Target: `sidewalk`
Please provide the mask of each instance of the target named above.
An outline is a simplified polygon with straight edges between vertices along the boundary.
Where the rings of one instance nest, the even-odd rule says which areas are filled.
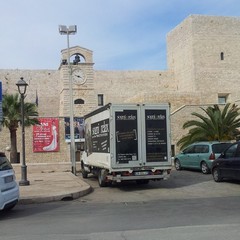
[[[32,172],[28,173],[27,178],[30,182],[30,186],[20,186],[20,197],[19,204],[41,203],[55,201],[67,200],[76,199],[87,194],[91,192],[91,188],[88,184],[83,181],[78,177],[74,175],[70,172],[60,172],[51,171],[47,172]],[[19,170],[16,173],[16,178],[18,182],[21,178]]]

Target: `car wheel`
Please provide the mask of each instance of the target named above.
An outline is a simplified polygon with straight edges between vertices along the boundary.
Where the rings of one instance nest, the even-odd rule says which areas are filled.
[[[10,205],[3,210],[3,212],[7,212],[11,210],[15,207],[17,203],[13,203],[15,204]]]
[[[103,169],[99,169],[98,174],[98,182],[100,187],[106,187],[107,185],[106,177],[107,175],[107,170]]]
[[[177,160],[176,158],[175,163],[175,169],[179,171],[180,170],[182,169],[181,164],[178,158]]]
[[[212,171],[212,175],[215,182],[221,182],[222,180],[221,174],[218,168],[215,167]]]
[[[210,170],[206,162],[203,161],[201,164],[201,170],[203,174],[207,174],[210,173]]]

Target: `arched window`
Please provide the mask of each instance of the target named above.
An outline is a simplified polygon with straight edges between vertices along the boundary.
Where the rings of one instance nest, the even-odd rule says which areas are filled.
[[[84,100],[82,99],[76,99],[74,102],[74,104],[84,104]]]

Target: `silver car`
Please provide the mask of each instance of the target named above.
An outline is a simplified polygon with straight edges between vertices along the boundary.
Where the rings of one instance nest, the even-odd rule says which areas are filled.
[[[15,173],[10,162],[9,161],[6,156],[4,152],[0,152],[0,210],[9,210],[13,208],[17,203],[19,199],[19,187],[17,182],[16,181]]]

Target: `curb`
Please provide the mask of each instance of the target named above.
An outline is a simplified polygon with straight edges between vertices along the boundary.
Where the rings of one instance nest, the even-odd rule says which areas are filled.
[[[43,203],[59,201],[68,201],[72,200],[77,199],[88,194],[92,192],[92,190],[91,186],[86,186],[88,187],[81,187],[83,188],[79,191],[73,192],[71,193],[61,194],[53,196],[43,196],[35,197],[37,196],[20,197],[18,204],[28,204],[39,203]]]

